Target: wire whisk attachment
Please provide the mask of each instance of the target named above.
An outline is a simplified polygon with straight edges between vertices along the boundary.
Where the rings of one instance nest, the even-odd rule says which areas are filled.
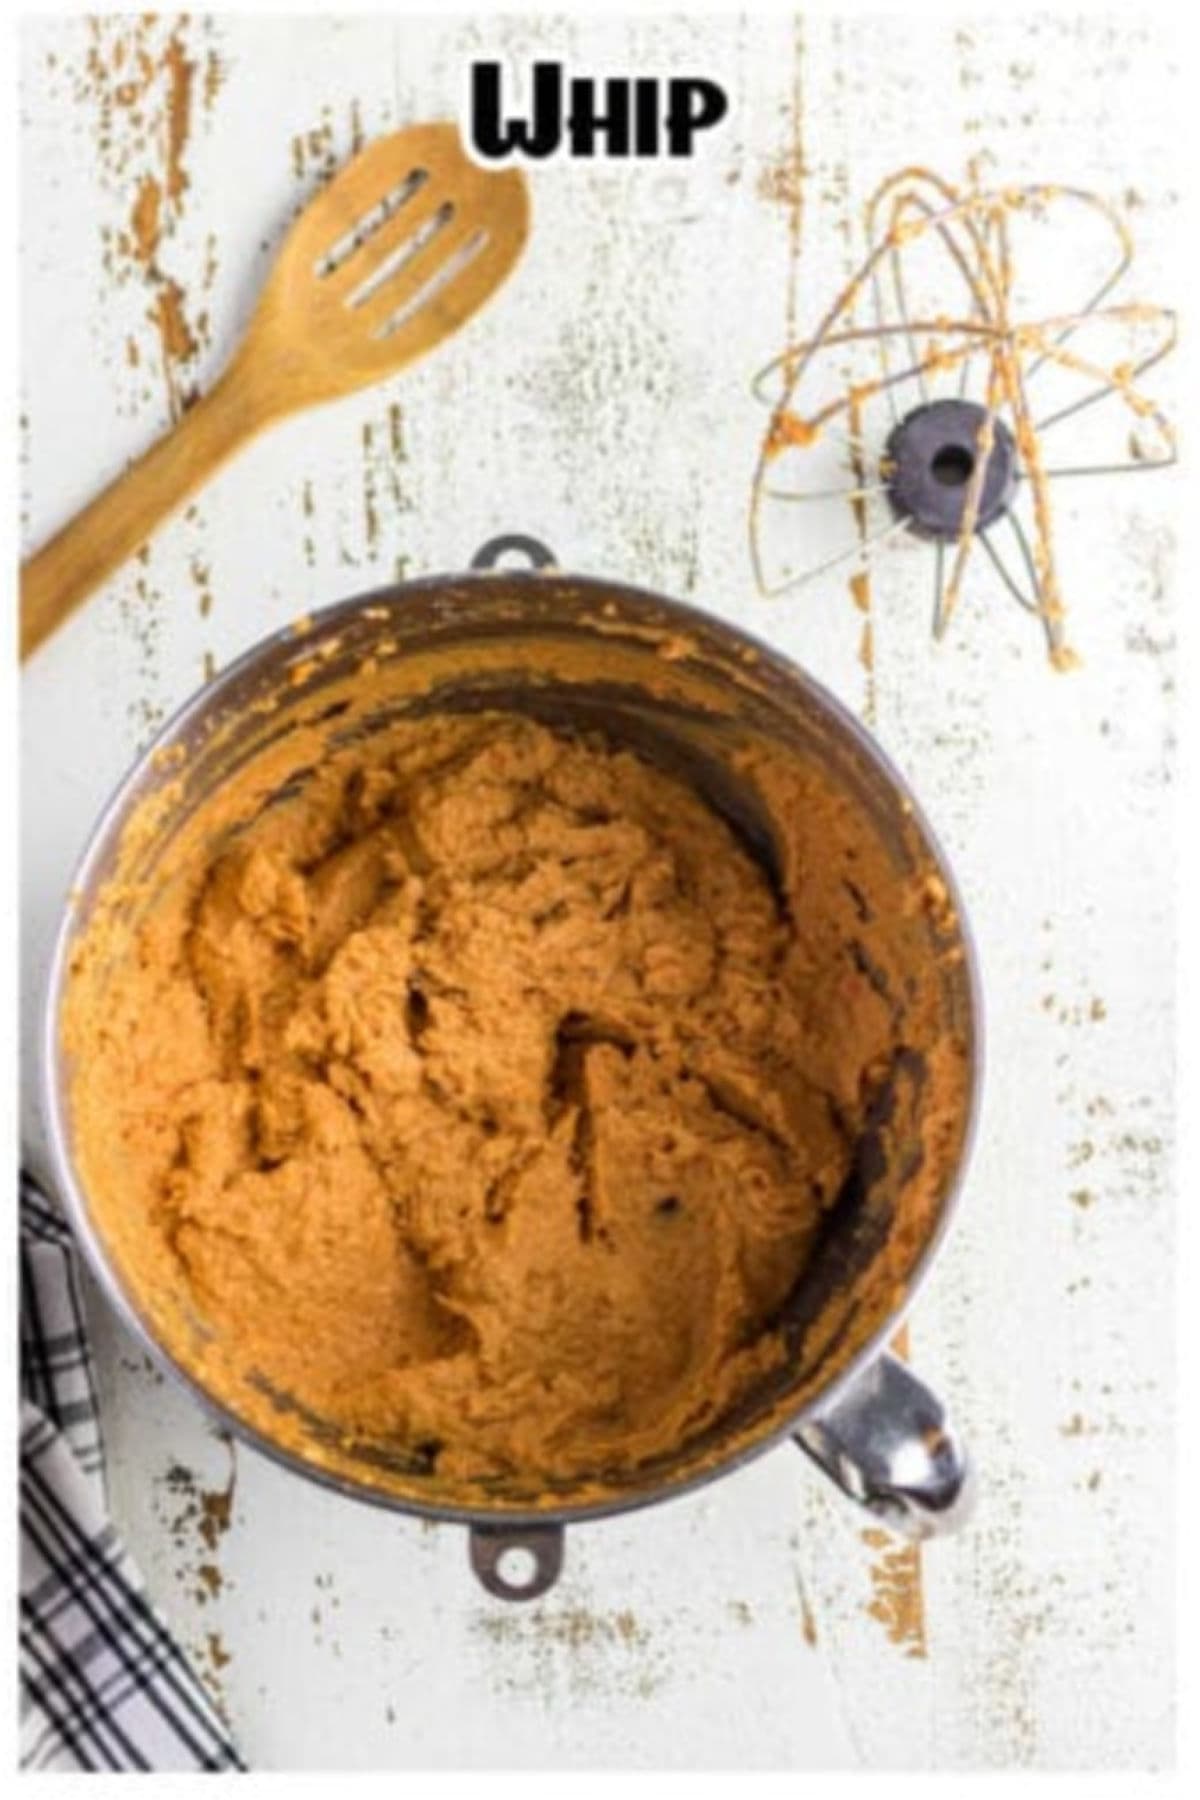
[[[977,566],[1041,625],[1052,665],[1063,670],[1079,661],[1067,640],[1051,500],[1052,485],[1068,479],[1143,473],[1176,461],[1175,430],[1140,381],[1176,347],[1175,312],[1115,295],[1133,263],[1132,237],[1121,214],[1103,198],[1080,188],[1045,184],[984,188],[975,165],[963,190],[923,167],[905,168],[882,182],[865,209],[866,256],[809,338],[790,345],[755,377],[754,394],[770,408],[751,489],[750,544],[756,582],[767,596],[791,591],[844,564],[866,569],[887,546],[906,534],[928,542],[933,550],[932,634],[942,639],[962,597],[968,570]],[[798,569],[793,561],[799,520],[816,559]],[[821,541],[836,520],[851,541],[831,554]]]

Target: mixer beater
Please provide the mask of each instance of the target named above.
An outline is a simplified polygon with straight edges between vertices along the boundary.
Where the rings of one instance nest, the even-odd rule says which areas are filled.
[[[1161,307],[1111,298],[1133,264],[1133,244],[1126,222],[1109,202],[1080,188],[1044,184],[983,188],[976,163],[961,190],[926,168],[905,168],[882,182],[865,209],[868,253],[808,339],[790,345],[755,378],[754,391],[771,409],[752,485],[749,538],[756,579],[764,595],[788,592],[841,565],[865,566],[903,533],[928,542],[933,550],[933,634],[940,640],[951,622],[978,544],[995,583],[1041,624],[1051,664],[1065,670],[1079,660],[1067,640],[1051,507],[1051,484],[1068,478],[1145,472],[1176,460],[1172,424],[1137,384],[1176,345],[1175,313]],[[772,568],[766,526],[773,509],[833,509],[852,529],[849,545],[805,568]],[[1030,275],[1070,280],[1096,263],[1082,305],[1054,305],[1030,318]],[[1108,401],[1104,422],[1124,424],[1124,442],[1096,456],[1094,410]],[[1066,215],[1091,228],[1089,242],[1064,255]],[[1085,431],[1078,456],[1053,457],[1072,428]],[[945,310],[950,291],[959,297],[954,312]]]

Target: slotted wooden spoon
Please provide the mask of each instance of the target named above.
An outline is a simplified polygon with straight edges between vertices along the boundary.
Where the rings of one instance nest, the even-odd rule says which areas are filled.
[[[528,228],[528,190],[517,170],[486,171],[467,159],[454,124],[439,123],[406,129],[375,141],[347,165],[304,211],[287,236],[241,345],[214,388],[186,412],[174,428],[22,566],[20,655],[25,658],[229,456],[264,427],[288,414],[376,381],[433,349],[469,319],[497,289],[518,259]]]

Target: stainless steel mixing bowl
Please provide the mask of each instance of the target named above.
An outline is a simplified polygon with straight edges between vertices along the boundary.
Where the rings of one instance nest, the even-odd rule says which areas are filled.
[[[133,1334],[231,1430],[289,1467],[348,1496],[467,1525],[472,1565],[489,1592],[513,1600],[545,1593],[560,1572],[566,1525],[656,1502],[696,1487],[790,1436],[842,1489],[897,1531],[922,1537],[963,1519],[970,1489],[967,1454],[937,1398],[885,1347],[928,1272],[954,1213],[977,1116],[981,1065],[979,992],[974,953],[952,875],[903,780],[859,723],[799,668],[745,634],[697,610],[631,587],[562,574],[541,545],[514,537],[486,545],[466,575],[425,579],[347,601],[260,643],[184,705],[129,774],[101,816],[79,867],[54,954],[45,1012],[43,1079],[52,1160],[71,1223],[103,1290]],[[957,954],[945,960],[945,1018],[966,1047],[970,1075],[956,1151],[920,1236],[901,1230],[905,1174],[884,1175],[837,1207],[783,1319],[792,1358],[729,1416],[631,1480],[566,1491],[446,1490],[410,1451],[266,1431],[241,1415],[237,1401],[210,1391],[202,1369],[168,1348],[97,1220],[74,1158],[69,1063],[61,1027],[72,954],[102,898],[120,885],[134,908],[165,849],[230,770],[269,748],[286,750],[302,720],[330,733],[370,730],[403,712],[513,706],[552,722],[595,726],[686,772],[771,868],[772,825],[737,774],[731,747],[755,736],[822,763],[906,870],[935,872],[949,897]],[[385,672],[368,714],[358,704],[364,658]],[[131,863],[127,827],[150,805],[156,819]],[[502,567],[506,553],[521,553],[532,567]],[[513,1548],[526,1550],[522,1576],[511,1570]],[[886,1258],[895,1280],[870,1283]]]

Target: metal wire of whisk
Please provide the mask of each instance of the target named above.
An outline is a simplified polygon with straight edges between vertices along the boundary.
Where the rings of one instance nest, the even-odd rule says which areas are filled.
[[[968,569],[981,562],[999,588],[1041,623],[1051,663],[1065,669],[1079,661],[1067,640],[1054,537],[1051,484],[1073,478],[1141,473],[1176,461],[1175,430],[1137,383],[1176,346],[1176,314],[1162,307],[1112,298],[1134,261],[1131,234],[1116,208],[1082,188],[1044,184],[983,188],[975,165],[961,190],[926,168],[905,168],[882,182],[865,209],[867,254],[809,338],[790,345],[755,377],[754,393],[771,408],[750,493],[750,544],[757,586],[767,595],[791,591],[844,564],[866,565],[904,533],[927,541],[933,549],[932,633],[940,640],[958,607]],[[764,524],[774,507],[803,508],[806,524],[830,507],[850,526],[852,542],[806,567],[771,571]],[[1082,301],[1028,317],[1029,270],[1061,282],[1089,276]],[[1093,411],[1108,402],[1107,419],[1124,425],[1125,442],[1096,456]],[[1086,428],[1083,454],[1054,461],[1053,450],[1071,421]],[[1017,236],[1033,225],[1050,233],[1026,260],[1018,251]],[[1070,233],[1081,221],[1095,236],[1085,250]]]

